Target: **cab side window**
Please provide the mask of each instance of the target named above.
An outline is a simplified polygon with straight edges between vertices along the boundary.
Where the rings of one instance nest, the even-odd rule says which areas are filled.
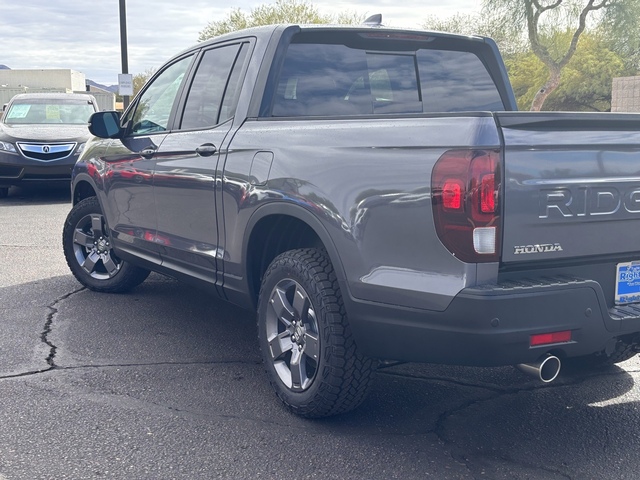
[[[159,74],[147,87],[140,97],[135,107],[124,120],[124,124],[131,124],[130,133],[135,136],[167,131],[173,106],[185,76],[193,59],[193,55],[184,58],[171,65]]]
[[[238,78],[243,62],[243,51],[247,51],[242,44],[236,44],[219,47],[209,50],[204,53],[190,87],[180,125],[180,130],[210,128],[231,118],[234,112],[236,94],[239,89],[240,83]]]

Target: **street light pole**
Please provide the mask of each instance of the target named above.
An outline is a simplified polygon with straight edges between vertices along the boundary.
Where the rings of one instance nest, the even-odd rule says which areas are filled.
[[[119,0],[120,28],[121,51],[122,71],[123,74],[128,74],[128,59],[127,40],[126,17],[126,9],[125,0]],[[128,106],[130,100],[128,94],[123,97],[123,104],[125,111]]]

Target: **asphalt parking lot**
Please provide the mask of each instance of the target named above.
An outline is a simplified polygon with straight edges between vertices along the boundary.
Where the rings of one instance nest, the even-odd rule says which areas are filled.
[[[640,440],[637,383],[640,373],[638,357],[616,367],[596,371],[563,369],[557,382],[544,386],[510,367],[483,369],[406,364],[379,369],[372,394],[357,411],[330,419],[310,421],[288,414],[271,391],[260,363],[253,314],[227,304],[172,279],[155,274],[133,292],[123,295],[98,294],[81,288],[66,268],[61,247],[61,229],[71,203],[66,190],[12,192],[0,205],[0,479],[206,479],[210,478],[237,479],[634,479],[638,477]]]

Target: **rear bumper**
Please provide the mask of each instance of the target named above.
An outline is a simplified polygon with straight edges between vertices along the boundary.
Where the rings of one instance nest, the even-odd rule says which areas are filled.
[[[365,354],[382,359],[477,366],[495,366],[530,362],[549,352],[565,357],[586,355],[602,351],[616,337],[640,331],[640,305],[608,310],[600,285],[596,281],[564,276],[475,287],[462,290],[444,312],[425,311],[383,304],[367,303],[350,298],[346,303],[356,342]],[[567,343],[530,347],[530,335],[572,330],[572,340]]]

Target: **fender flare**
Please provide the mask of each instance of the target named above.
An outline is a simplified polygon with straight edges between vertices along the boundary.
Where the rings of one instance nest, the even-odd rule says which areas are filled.
[[[324,246],[328,254],[338,280],[341,284],[345,283],[346,276],[342,262],[336,246],[326,227],[320,219],[308,210],[295,204],[284,202],[273,202],[264,204],[256,209],[249,219],[245,227],[242,249],[242,255],[243,265],[247,266],[247,261],[249,241],[252,234],[257,223],[268,216],[277,215],[283,215],[292,217],[301,221],[310,227],[316,234]]]
[[[73,178],[71,186],[71,193],[72,197],[71,200],[73,205],[77,204],[76,199],[76,193],[79,185],[85,183],[91,186],[97,197],[102,208],[102,199],[100,193],[102,191],[104,191],[103,188],[99,188],[92,176],[85,172],[80,172]]]

